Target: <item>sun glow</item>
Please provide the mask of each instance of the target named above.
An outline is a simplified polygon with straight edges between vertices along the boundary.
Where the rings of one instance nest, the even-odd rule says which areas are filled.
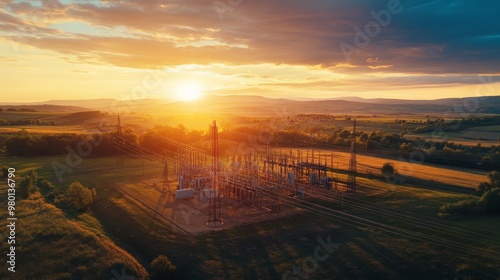
[[[192,101],[197,99],[201,97],[202,95],[202,88],[200,84],[196,82],[185,82],[178,85],[175,92],[176,92],[176,97],[178,100],[185,101]]]

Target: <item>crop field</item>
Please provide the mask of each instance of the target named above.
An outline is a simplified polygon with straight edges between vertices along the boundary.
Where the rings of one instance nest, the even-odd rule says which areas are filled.
[[[122,263],[130,273],[140,273],[141,265],[145,267],[150,260],[160,253],[166,253],[177,266],[177,279],[192,279],[198,277],[209,277],[222,274],[232,279],[279,278],[296,264],[300,264],[314,253],[318,238],[326,239],[330,234],[332,241],[339,246],[310,276],[316,278],[328,278],[331,273],[347,278],[366,277],[365,272],[368,268],[376,277],[418,279],[425,277],[436,277],[438,267],[443,278],[454,276],[455,270],[462,266],[480,268],[490,274],[496,269],[494,263],[474,261],[465,255],[457,257],[452,251],[438,249],[403,236],[386,234],[382,231],[361,227],[355,224],[303,211],[288,218],[242,226],[237,228],[203,234],[194,238],[170,230],[166,222],[155,218],[150,211],[141,207],[137,201],[122,193],[113,186],[111,182],[137,182],[133,192],[153,195],[159,198],[157,191],[142,185],[144,180],[151,180],[159,177],[160,168],[155,169],[152,163],[146,163],[144,176],[141,169],[142,161],[137,159],[126,159],[126,168],[120,171],[114,168],[114,157],[108,158],[88,158],[58,186],[61,191],[72,181],[79,180],[85,185],[97,187],[99,198],[89,213],[64,218],[57,223],[76,226],[109,242],[122,246],[136,258],[142,265],[134,264],[124,260]],[[360,185],[369,185],[374,188],[362,189],[358,198],[367,205],[372,204],[390,208],[397,213],[411,212],[420,215],[425,219],[436,219],[438,209],[443,202],[453,202],[467,196],[402,185],[394,190],[387,188],[387,182],[360,177]],[[20,176],[30,168],[37,168],[40,177],[54,178],[50,163],[62,157],[44,158],[20,158],[9,160],[9,164],[18,168]],[[444,223],[453,223],[455,229],[477,227],[489,232],[500,231],[498,217],[487,217],[480,219],[473,217]],[[22,217],[35,228],[42,226],[45,220],[38,219],[37,200],[19,206],[30,210]],[[350,198],[346,197],[345,212],[377,220],[384,221],[384,217],[347,204]],[[109,275],[111,269],[104,265],[96,270]],[[434,167],[426,167],[428,171],[439,173],[441,169]],[[329,206],[335,209],[341,209],[340,202]],[[40,275],[44,270],[35,271],[30,275]],[[454,171],[461,176],[468,173],[464,171]],[[70,244],[60,243],[61,250]],[[337,155],[339,162],[345,154]],[[83,270],[69,273],[88,273]],[[447,178],[446,183],[456,182]],[[47,249],[39,247],[40,253]],[[423,259],[436,260],[429,263]],[[62,236],[68,232],[60,232]]]
[[[391,152],[360,150],[357,159],[357,195],[320,191],[311,193],[307,201],[283,205],[282,212],[253,215],[253,206],[224,207],[222,214],[226,219],[225,226],[213,232],[205,226],[209,208],[195,198],[191,201],[175,201],[172,196],[178,179],[170,173],[167,192],[152,187],[154,181],[161,187],[163,166],[147,157],[125,156],[123,167],[117,167],[115,156],[84,156],[77,163],[67,154],[43,157],[1,156],[2,165],[16,168],[17,176],[22,177],[33,168],[40,177],[53,183],[57,198],[62,200],[70,184],[78,180],[85,187],[97,189],[97,198],[88,211],[78,213],[68,208],[64,201],[55,206],[38,193],[20,203],[22,222],[18,225],[27,229],[23,237],[33,256],[20,261],[20,265],[28,265],[51,249],[49,256],[66,254],[71,263],[79,262],[81,266],[56,268],[54,261],[45,261],[43,266],[25,273],[21,276],[35,279],[47,274],[56,279],[72,278],[77,279],[110,279],[125,272],[144,280],[152,260],[159,255],[166,255],[177,268],[173,279],[222,279],[267,279],[281,279],[310,260],[321,240],[331,239],[335,246],[328,258],[308,274],[309,279],[327,279],[332,275],[345,279],[451,279],[465,277],[491,279],[498,278],[499,265],[485,254],[500,247],[500,221],[498,216],[473,216],[448,217],[440,214],[441,205],[468,199],[480,183],[486,180],[487,170],[452,167],[428,163],[410,163]],[[313,149],[282,147],[273,148],[276,153],[308,154],[313,162],[333,164],[327,175],[346,182],[350,154],[347,147],[314,148],[314,161],[311,156]],[[0,133],[8,138],[24,128],[32,134],[91,133],[101,124],[106,123],[106,131],[113,131],[116,115],[106,115],[98,118],[64,125],[0,127]],[[370,132],[379,129],[385,132],[400,133],[400,128],[388,128],[396,116],[360,118],[358,131]],[[139,132],[151,127],[162,116],[126,115],[120,116],[127,127]],[[451,240],[475,248],[466,252],[438,246],[419,240],[418,234]],[[332,122],[299,122],[300,130],[318,126],[352,129],[351,124],[340,117]],[[227,117],[226,127],[258,127],[271,121],[267,118],[241,118],[232,124]],[[382,164],[392,162],[401,180],[390,185],[380,172]],[[466,139],[466,132],[491,133],[496,127],[475,127],[452,135],[474,146],[476,140]],[[362,222],[358,218],[408,231],[404,233]],[[58,178],[54,163],[64,164],[69,168]],[[222,166],[229,170],[231,156],[223,155],[221,159]],[[43,235],[38,234],[48,225],[53,225],[53,230]],[[54,240],[52,245],[37,245],[42,239]],[[108,260],[96,266],[94,255]],[[79,248],[79,253],[67,253],[68,248]],[[55,113],[47,118],[64,118]],[[165,123],[176,123],[165,116]],[[418,120],[425,116],[407,116]],[[6,188],[0,190],[5,197]]]
[[[358,173],[368,176],[372,175],[381,176],[380,169],[384,163],[389,162],[393,163],[399,174],[411,181],[412,178],[417,178],[424,181],[431,187],[435,183],[466,188],[473,190],[484,180],[487,173],[486,171],[455,167],[443,166],[422,162],[421,164],[417,162],[409,162],[409,159],[399,158],[383,158],[375,156],[359,154],[357,158],[358,165],[357,169]],[[324,163],[330,164],[332,154],[333,156],[333,166],[345,171],[338,175],[340,179],[345,180],[346,176],[345,172],[348,168],[350,153],[333,149],[328,150],[324,149],[297,149],[282,148],[274,150],[278,153],[281,151],[285,154],[291,152],[297,155],[300,150],[303,158],[308,153],[310,158],[314,150],[315,155],[314,161]],[[327,174],[335,178],[337,175],[334,171]]]
[[[95,128],[94,130],[81,129],[83,128],[79,126],[42,126],[29,125],[25,126],[5,127],[0,127],[0,134],[15,134],[24,129],[29,132],[35,134],[46,134],[67,133],[86,134],[90,133],[94,133],[96,132]]]
[[[497,141],[497,143],[499,143],[500,135],[500,125],[495,125],[497,126],[480,126],[467,129],[463,131],[462,136],[463,138],[472,139],[491,141]]]

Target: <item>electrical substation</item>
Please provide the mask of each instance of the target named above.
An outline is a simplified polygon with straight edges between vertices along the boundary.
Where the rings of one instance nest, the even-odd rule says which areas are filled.
[[[161,171],[156,178],[142,178],[140,183],[116,186],[123,194],[131,197],[134,202],[175,230],[191,235],[282,217],[304,210],[313,211],[322,211],[307,200],[318,198],[330,198],[348,193],[352,194],[357,192],[356,173],[356,148],[353,136],[351,138],[351,153],[347,170],[340,171],[333,152],[329,153],[312,149],[302,149],[266,148],[247,150],[235,150],[221,154],[219,150],[219,138],[216,120],[210,126],[211,152],[205,151],[165,137],[159,137],[165,148],[159,153],[129,142],[122,136],[122,125],[118,116],[117,135],[115,142],[116,152],[116,168],[126,168],[127,157],[141,158],[152,163]],[[347,175],[347,180],[339,180],[339,172]],[[353,135],[356,131],[356,121],[354,120]]]

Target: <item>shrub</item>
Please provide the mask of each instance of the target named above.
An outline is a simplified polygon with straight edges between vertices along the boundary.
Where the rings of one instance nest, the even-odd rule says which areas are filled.
[[[54,190],[54,185],[49,181],[45,179],[40,179],[42,180],[38,180],[36,184],[41,191],[45,193],[46,193],[50,192]]]
[[[79,182],[75,181],[76,182],[71,183],[67,191],[66,196],[67,202],[77,210],[87,210],[95,199],[96,193],[95,189],[89,189],[81,185]]]
[[[22,180],[19,184],[19,192],[22,199],[26,199],[27,198],[32,194],[38,191],[38,189],[32,178],[33,177],[26,177],[22,179]]]
[[[54,203],[57,197],[56,193],[52,191],[53,192],[49,192],[46,196],[45,198],[47,199],[45,200],[51,203]]]
[[[476,190],[480,196],[487,192],[491,190],[496,188],[500,188],[500,172],[498,171],[492,171],[487,175],[488,181],[486,182],[481,182],[477,188],[476,189]]]
[[[491,213],[498,214],[500,213],[500,188],[495,188],[483,194],[483,195],[480,200],[481,205],[489,212]]]
[[[394,167],[394,164],[389,162],[385,162],[381,168],[381,172],[384,176],[389,177],[393,176],[393,175],[397,174],[397,172]]]
[[[32,169],[28,171],[26,176],[31,178],[34,184],[36,184],[38,180],[38,175],[34,169]]]
[[[166,256],[162,255],[160,255],[154,259],[151,264],[151,278],[152,280],[156,280],[171,279],[176,268],[169,260]]]
[[[372,140],[367,140],[365,144],[365,149],[372,150],[376,149],[378,146],[377,142]]]
[[[479,199],[475,198],[471,199],[469,199],[460,201],[456,203],[448,203],[441,206],[440,211],[442,213],[450,214],[467,215],[479,214],[483,212],[484,212],[484,208],[480,207]]]

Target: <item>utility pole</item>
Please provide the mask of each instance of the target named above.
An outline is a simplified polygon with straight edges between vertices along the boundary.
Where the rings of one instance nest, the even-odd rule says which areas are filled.
[[[356,193],[357,184],[356,183],[357,168],[356,151],[356,119],[354,118],[353,134],[352,135],[351,141],[350,160],[348,174],[347,191]]]

